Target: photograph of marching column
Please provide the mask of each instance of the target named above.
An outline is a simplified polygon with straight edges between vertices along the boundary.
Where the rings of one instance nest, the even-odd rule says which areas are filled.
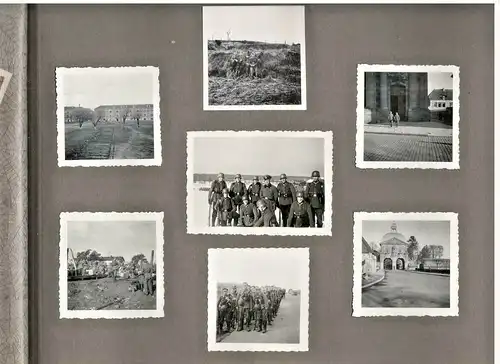
[[[62,67],[56,68],[57,116],[57,146],[59,167],[139,166],[160,166],[162,161],[161,150],[161,123],[160,119],[159,68],[149,66],[139,67],[66,68]]]
[[[458,245],[458,214],[450,212],[400,213],[354,212],[354,243],[353,317],[372,316],[458,316],[459,312],[458,299],[458,262],[459,258]]]
[[[204,110],[306,110],[306,80],[305,23],[304,6],[299,5],[287,6],[282,5],[246,6],[203,6],[203,86]]]
[[[163,248],[163,213],[152,212],[148,213],[84,212],[66,212],[60,214],[60,247],[59,298],[60,318],[110,318],[144,318],[164,316]]]
[[[207,331],[209,351],[308,351],[309,311],[309,248],[253,248],[237,249],[208,249],[208,316]]]
[[[459,169],[459,127],[460,93],[459,67],[455,66],[368,65],[361,64],[358,66],[357,91],[357,115],[356,166],[360,168],[410,168],[433,169]]]
[[[332,219],[332,192],[333,159],[332,132],[314,131],[209,131],[209,132],[187,132],[187,232],[191,234],[285,235],[331,235]]]

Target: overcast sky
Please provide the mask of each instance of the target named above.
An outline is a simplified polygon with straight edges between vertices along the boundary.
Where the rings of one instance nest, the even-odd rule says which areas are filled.
[[[68,248],[72,249],[75,255],[79,252],[89,249],[95,250],[103,256],[123,256],[125,261],[129,261],[135,254],[143,253],[149,262],[151,255],[151,251],[154,250],[156,255],[156,222],[152,221],[70,221],[67,223],[68,239]]]
[[[449,221],[396,221],[397,227],[397,231],[405,236],[407,241],[411,235],[414,235],[419,244],[419,249],[426,245],[442,245],[444,249],[443,254],[443,258],[450,258],[450,225]],[[373,221],[365,220],[363,223],[363,236],[368,243],[375,242],[379,244],[384,234],[391,232],[391,226],[394,220],[378,221]]]
[[[428,94],[429,94],[435,89],[453,89],[453,78],[451,77],[452,73],[450,72],[429,72],[428,75]]]
[[[250,285],[262,286],[265,285],[273,285],[288,289],[300,289],[304,281],[308,276],[308,259],[307,250],[303,249],[245,249],[244,251],[237,249],[219,249],[215,254],[211,255],[210,262],[211,273],[216,283],[241,283],[246,282]]]
[[[324,176],[324,139],[307,137],[302,138],[272,137],[251,138],[247,137],[224,137],[210,138],[198,137],[194,139],[194,152],[193,173],[216,173],[221,172],[229,174],[239,173],[241,174],[262,175],[266,174],[277,175],[284,173],[291,176],[301,176],[310,177],[312,171],[317,170]]]
[[[227,31],[231,29],[230,40],[240,40],[263,41],[275,43],[299,43],[303,44],[305,36],[304,11],[304,6],[208,6],[203,8],[203,23],[205,39],[220,39],[227,40]]]
[[[130,71],[124,70],[106,70],[106,72],[89,69],[83,72],[64,74],[63,84],[64,90],[64,106],[80,106],[94,109],[96,106],[116,104],[118,105],[129,104],[153,104],[153,82],[156,81],[150,70],[134,70]]]

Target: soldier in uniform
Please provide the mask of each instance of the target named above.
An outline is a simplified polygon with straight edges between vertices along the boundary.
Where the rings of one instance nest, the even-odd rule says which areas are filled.
[[[247,191],[249,197],[250,203],[251,201],[254,205],[260,198],[260,193],[262,185],[259,181],[258,175],[253,178],[253,183],[248,186],[248,190]]]
[[[256,227],[277,227],[278,223],[275,215],[274,212],[270,210],[267,203],[263,200],[259,200],[257,203],[257,208],[258,208],[260,212],[260,216],[253,226]]]
[[[247,193],[246,187],[244,183],[242,182],[241,181],[241,176],[242,175],[238,174],[235,177],[235,181],[231,183],[230,189],[229,190],[229,194],[230,196],[233,200],[236,206],[236,210],[238,214],[240,211],[240,206],[243,204],[242,197],[246,195]]]
[[[229,192],[227,188],[222,191],[223,195],[222,198],[217,201],[216,206],[216,210],[218,214],[219,224],[221,226],[232,226],[233,219],[237,222],[237,216],[236,209],[235,205],[233,201],[229,196]]]
[[[267,299],[262,292],[260,288],[257,288],[255,294],[254,303],[255,323],[254,330],[260,332],[267,333]]]
[[[144,290],[143,292],[147,295],[153,295],[153,269],[152,265],[146,262],[144,262],[142,266],[143,273],[144,277]]]
[[[249,285],[246,283],[244,283],[243,291],[238,294],[237,302],[238,304],[238,331],[242,331],[246,325],[247,331],[250,331],[250,310],[253,305],[253,298],[251,294]]]
[[[242,197],[243,203],[240,208],[238,226],[252,227],[254,223],[259,217],[259,213],[256,207],[253,203],[249,202],[249,198],[246,195]]]
[[[221,297],[219,299],[217,305],[217,333],[220,335],[225,331],[223,330],[224,326],[224,322],[226,322],[226,328],[228,332],[230,329],[230,323],[228,319],[231,308],[232,300],[228,292],[228,288],[223,288]]]
[[[271,293],[271,289],[268,287],[266,287],[265,293],[267,300],[267,307],[266,311],[267,317],[267,325],[271,326],[272,324],[273,317],[272,314],[272,301],[271,297],[272,297]]]
[[[286,174],[281,174],[280,181],[277,186],[278,196],[278,205],[281,212],[282,218],[282,226],[287,226],[288,217],[292,203],[296,201],[296,193],[295,188],[292,183],[288,182]]]
[[[321,228],[323,224],[324,202],[324,183],[319,179],[320,175],[319,171],[313,171],[311,176],[314,181],[307,183],[305,190],[305,196],[312,209],[313,217],[316,221],[316,225],[313,221],[313,226],[317,225],[318,228]]]
[[[209,193],[208,200],[208,204],[212,206],[211,226],[215,226],[215,221],[217,217],[217,213],[216,206],[217,202],[223,197],[222,191],[228,187],[224,179],[224,173],[219,173],[218,178],[211,183],[211,187]]]
[[[314,227],[314,220],[311,207],[304,199],[304,195],[302,191],[296,192],[297,201],[293,202],[291,207],[286,226],[291,227]]]
[[[278,191],[275,186],[274,187],[271,183],[271,177],[270,175],[266,175],[265,177],[264,175],[264,184],[261,189],[260,192],[260,198],[265,200],[267,202],[268,206],[272,212],[273,213],[274,213],[278,199]]]
[[[232,311],[231,324],[232,330],[236,330],[237,329],[238,311],[238,306],[237,301],[238,293],[236,285],[233,285],[231,294],[232,302]]]

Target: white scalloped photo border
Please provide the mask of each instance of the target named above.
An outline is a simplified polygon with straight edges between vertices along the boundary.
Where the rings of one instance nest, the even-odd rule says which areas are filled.
[[[309,325],[310,315],[309,311],[310,269],[310,252],[308,247],[299,247],[295,248],[210,248],[207,253],[208,259],[207,264],[208,270],[207,317],[207,347],[208,351],[241,352],[305,352],[309,351]],[[217,279],[214,275],[212,267],[214,254],[226,251],[241,251],[242,254],[249,250],[270,251],[298,251],[303,253],[301,257],[303,266],[302,270],[300,313],[300,338],[298,344],[282,343],[216,343],[216,312],[217,290]]]
[[[333,170],[333,131],[235,131],[229,130],[227,131],[188,131],[187,135],[186,150],[187,154],[186,183],[187,192],[186,203],[186,228],[188,234],[227,235],[254,235],[285,236],[332,236],[332,230],[333,212],[332,208]],[[324,170],[325,196],[327,203],[324,208],[324,219],[322,228],[262,227],[201,227],[195,226],[191,217],[196,207],[193,195],[193,188],[194,138],[210,138],[220,137],[271,138],[322,138],[324,141]]]
[[[432,316],[436,317],[445,316],[459,316],[459,238],[458,213],[452,212],[360,212],[354,212],[353,237],[353,273],[352,308],[352,317],[401,316],[407,317],[412,316]],[[362,307],[362,245],[361,243],[363,234],[362,227],[362,221],[399,221],[403,220],[410,221],[450,221],[450,308],[423,308],[373,307]]]
[[[120,66],[118,67],[56,67],[55,72],[56,94],[57,145],[58,167],[107,167],[130,166],[162,166],[162,160],[161,129],[160,104],[160,72],[159,67],[153,66]],[[153,100],[153,128],[154,158],[134,159],[71,160],[65,160],[65,131],[64,108],[65,104],[64,95],[64,76],[68,74],[84,74],[87,72],[102,72],[103,74],[109,72],[136,72],[150,71],[154,82],[152,82]]]
[[[358,64],[357,69],[357,95],[356,118],[356,167],[363,169],[448,169],[452,170],[460,168],[459,163],[460,156],[459,139],[460,111],[460,70],[458,66],[452,65],[405,65],[383,64]],[[365,92],[364,77],[364,72],[449,72],[453,73],[453,116],[452,142],[452,161],[448,162],[428,161],[365,161],[364,158],[364,96]]]
[[[164,297],[165,293],[164,270],[164,228],[163,224],[164,212],[61,212],[60,217],[59,269],[59,319],[125,319],[148,318],[160,318],[164,317]],[[68,310],[67,303],[68,286],[67,277],[67,252],[68,242],[67,223],[73,221],[152,221],[156,222],[156,248],[155,252],[157,268],[156,309],[152,310]]]

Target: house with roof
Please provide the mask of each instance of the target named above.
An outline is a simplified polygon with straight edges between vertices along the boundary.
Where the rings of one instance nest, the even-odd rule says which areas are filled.
[[[446,111],[447,108],[453,107],[453,89],[447,89],[441,88],[443,89],[434,89],[429,95],[429,109],[432,113],[432,111]]]
[[[379,266],[380,256],[378,252],[373,249],[367,242],[364,237],[362,240],[362,270],[363,274],[371,274],[379,270]]]

